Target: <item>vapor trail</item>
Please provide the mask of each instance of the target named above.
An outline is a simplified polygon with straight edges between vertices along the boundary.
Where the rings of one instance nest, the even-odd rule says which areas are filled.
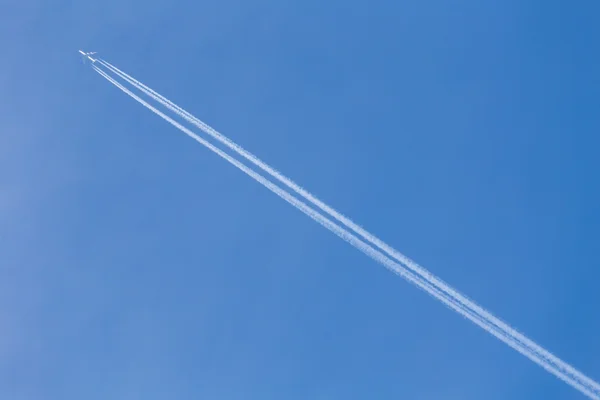
[[[344,215],[329,206],[272,167],[262,161],[257,157],[171,101],[108,62],[100,59],[100,63],[122,78],[202,130],[212,137],[225,145],[288,187],[356,233],[364,239],[404,265],[409,269],[443,291],[447,293],[466,308],[479,315],[486,321],[525,346],[567,374],[584,383],[600,394],[600,385],[548,351],[485,309],[415,262],[364,229]]]
[[[348,231],[333,222],[274,184],[246,166],[164,114],[134,94],[97,67],[93,66],[96,72],[127,94],[150,110],[247,174],[261,184],[329,230],[393,272],[401,276],[488,332],[545,369],[592,399],[600,400],[598,391],[571,375],[565,372],[539,354],[533,352],[521,343],[512,340],[496,328],[492,327],[477,314],[459,304],[450,296],[419,276],[415,275],[403,266],[392,260]]]

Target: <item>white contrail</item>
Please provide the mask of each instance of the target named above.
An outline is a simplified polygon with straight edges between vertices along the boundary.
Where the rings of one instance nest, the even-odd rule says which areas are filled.
[[[448,285],[403,255],[381,241],[323,203],[291,181],[225,137],[170,101],[109,63],[104,61],[100,60],[105,66],[150,96],[197,126],[218,140],[225,144],[287,185],[297,192],[323,209],[349,227],[358,231],[366,240],[370,241],[395,258],[404,263],[416,273],[455,298],[454,301],[461,303],[465,307],[470,308],[472,313],[479,314],[487,320],[486,324],[496,325],[496,329],[503,330],[503,334],[510,335],[524,346],[536,353],[538,357],[545,358],[547,363],[554,364],[557,369],[563,370],[565,374],[572,375],[577,379],[590,385],[594,390],[598,391],[598,384],[536,344],[464,296],[457,292]]]
[[[471,310],[496,327],[527,347],[532,351],[537,353],[558,368],[584,382],[595,390],[600,393],[600,385],[528,338],[518,331],[458,291],[436,276],[361,227],[345,216],[323,202],[294,182],[238,145],[171,101],[108,62],[100,59],[99,62],[130,83],[205,132],[260,168],[318,207],[390,256],[403,264],[409,269],[454,298],[456,302]]]
[[[404,266],[397,263],[319,213],[238,161],[214,146],[191,131],[156,109],[124,87],[97,67],[92,66],[97,72],[127,94],[155,113],[241,170],[310,217],[364,253],[428,293],[490,333],[556,376],[593,399],[600,399],[598,392],[593,388],[560,369],[538,354],[530,351],[523,344],[510,339],[492,327],[478,315],[466,309],[438,288],[407,270]]]
[[[455,301],[470,309],[472,313],[480,314],[487,324],[492,325],[499,330],[524,346],[558,368],[563,370],[565,374],[572,375],[577,379],[593,387],[598,384],[532,341],[455,290],[440,279],[436,277],[420,266],[363,229],[341,214],[332,209],[296,184],[239,146],[172,102],[106,61],[100,60],[101,63],[118,75],[159,102],[178,114],[256,165],[328,213],[364,238],[404,264],[416,273],[453,297]],[[593,389],[598,390],[598,386]]]

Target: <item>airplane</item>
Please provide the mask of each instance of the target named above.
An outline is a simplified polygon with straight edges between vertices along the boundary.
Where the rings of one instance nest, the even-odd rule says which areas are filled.
[[[98,52],[86,52],[88,53],[81,51],[83,50],[79,50],[79,52],[84,58],[83,57],[82,61],[85,62],[85,58],[87,58],[93,62],[97,61],[95,59],[90,56],[97,53]]]

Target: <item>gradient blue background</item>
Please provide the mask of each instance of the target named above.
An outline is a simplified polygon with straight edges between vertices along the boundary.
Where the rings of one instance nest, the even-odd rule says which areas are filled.
[[[600,380],[600,270],[596,251],[600,242],[599,117],[600,94],[598,2],[541,1],[330,1],[114,1],[98,2],[2,0],[0,10],[0,399],[223,399],[572,399],[585,397],[329,233],[240,172],[134,102],[80,62],[77,49],[95,52],[186,108],[590,376]]]

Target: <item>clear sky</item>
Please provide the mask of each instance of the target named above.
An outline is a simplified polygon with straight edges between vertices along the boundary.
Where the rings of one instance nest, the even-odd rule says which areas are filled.
[[[584,399],[579,393],[339,239],[117,90],[81,62],[76,50],[99,51],[101,56],[175,101],[591,377],[600,380],[600,268],[596,249],[600,242],[599,71],[600,7],[596,1],[382,1],[155,1],[128,0],[96,2],[2,0],[0,8],[0,398],[13,400],[248,399]]]

